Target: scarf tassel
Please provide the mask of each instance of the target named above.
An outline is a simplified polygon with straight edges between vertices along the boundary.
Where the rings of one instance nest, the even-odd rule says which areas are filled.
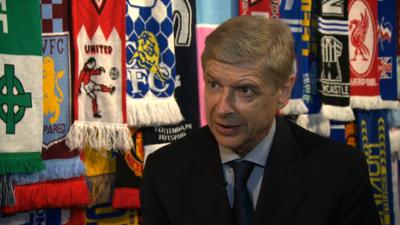
[[[42,170],[45,168],[45,164],[43,162],[41,158],[40,152],[31,152],[29,153],[0,153],[0,174],[17,173],[30,173]]]
[[[357,109],[369,110],[376,109],[382,109],[383,107],[382,101],[380,96],[351,96],[350,99],[350,104],[352,108]]]
[[[11,206],[15,205],[15,195],[14,193],[12,181],[9,175],[2,175],[4,176],[0,176],[0,208],[6,206]]]
[[[300,114],[304,114],[308,112],[308,108],[307,107],[302,99],[290,99],[289,103],[281,110],[281,113],[284,115],[291,115],[295,114],[296,115]]]
[[[301,114],[303,115],[299,115],[296,121],[296,123],[306,129],[325,137],[329,137],[330,135],[330,123],[328,119],[326,118],[321,114]]]
[[[114,174],[105,174],[103,175],[87,177],[86,176],[86,181],[89,188],[90,194],[90,200],[89,207],[96,205],[110,202],[112,195],[112,191],[115,180]]]
[[[112,203],[112,207],[116,209],[123,208],[140,208],[139,191],[139,189],[133,188],[116,188],[114,192]]]
[[[16,199],[16,204],[12,207],[6,207],[1,210],[5,214],[10,214],[37,209],[48,208],[52,208],[85,207],[89,202],[89,192],[83,177],[66,180],[48,181],[48,182],[25,185],[17,185],[14,190]]]
[[[70,159],[55,159],[45,160],[44,162],[46,166],[44,170],[35,173],[17,174],[12,174],[13,181],[18,185],[37,183],[46,181],[51,180],[68,179],[70,178],[84,176],[85,170],[83,163],[78,156]]]
[[[66,141],[67,146],[73,149],[82,149],[86,146],[91,146],[92,149],[100,150],[105,149],[112,149],[123,152],[132,149],[134,145],[130,135],[130,131],[126,124],[109,124],[88,122],[75,121],[70,130],[67,136]]]
[[[349,106],[340,106],[332,105],[322,104],[321,111],[322,115],[330,120],[345,121],[354,121],[355,119],[355,117],[352,108]]]
[[[129,126],[137,127],[150,126],[158,126],[163,125],[176,124],[182,121],[183,117],[181,113],[178,105],[174,98],[172,97],[167,99],[157,100],[153,99],[150,101],[138,99],[128,101],[128,106],[130,109],[128,115],[128,122]]]

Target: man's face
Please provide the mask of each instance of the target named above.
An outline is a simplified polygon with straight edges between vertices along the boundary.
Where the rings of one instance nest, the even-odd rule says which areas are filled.
[[[287,103],[287,93],[281,89],[274,91],[268,83],[265,77],[244,65],[234,66],[213,60],[207,60],[205,67],[205,95],[206,115],[209,127],[216,138],[219,144],[230,149],[243,156],[256,146],[268,133],[276,113],[281,108]],[[290,93],[291,87],[287,87]]]

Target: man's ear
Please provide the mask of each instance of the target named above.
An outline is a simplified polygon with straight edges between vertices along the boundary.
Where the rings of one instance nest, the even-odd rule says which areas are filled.
[[[287,82],[279,89],[280,95],[278,101],[278,105],[279,109],[281,109],[285,107],[288,103],[290,99],[292,89],[294,85],[295,79],[295,75],[290,75]]]

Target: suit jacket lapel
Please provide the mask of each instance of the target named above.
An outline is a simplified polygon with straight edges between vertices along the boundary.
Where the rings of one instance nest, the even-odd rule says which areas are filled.
[[[201,148],[195,152],[200,152],[201,155],[196,155],[193,164],[193,169],[192,173],[193,177],[192,181],[189,185],[192,190],[192,199],[194,207],[194,212],[198,213],[195,220],[199,224],[211,224],[226,225],[233,224],[232,218],[225,187],[226,183],[224,177],[217,143],[215,139],[207,128],[206,136],[201,139],[201,143],[193,143],[194,148]]]
[[[267,224],[285,225],[290,223],[290,220],[294,214],[303,196],[304,186],[304,182],[302,182],[303,172],[302,168],[304,163],[300,150],[286,121],[281,118],[277,117],[277,127],[275,135],[267,161],[255,213],[255,225]]]

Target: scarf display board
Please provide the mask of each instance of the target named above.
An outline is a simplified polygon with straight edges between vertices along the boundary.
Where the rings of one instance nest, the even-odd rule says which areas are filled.
[[[380,93],[382,100],[382,107],[387,108],[399,108],[400,106],[397,96],[398,89],[397,82],[397,69],[396,65],[397,49],[398,32],[396,32],[397,22],[397,15],[396,17],[397,9],[396,4],[400,4],[395,0],[385,0],[383,1],[378,1],[378,71],[380,79]]]
[[[139,191],[141,179],[143,171],[144,153],[143,133],[139,130],[131,129],[132,138],[135,143],[135,149],[132,149],[129,153],[125,153],[124,155],[116,153],[116,179],[114,192],[112,202],[112,208],[140,208]]]
[[[72,9],[73,37],[75,56],[74,110],[75,120],[67,136],[67,145],[72,149],[78,148],[82,150],[85,145],[97,150],[104,149],[118,151],[125,151],[133,147],[126,121],[126,81],[125,48],[125,0],[106,1],[72,0],[71,5]]]
[[[66,151],[70,150],[65,143],[65,138],[71,126],[72,92],[71,84],[70,39],[69,25],[70,19],[69,15],[70,7],[70,0],[64,0],[55,2],[50,0],[41,0],[42,32],[43,74],[43,142],[42,151],[51,151],[56,149]]]
[[[127,1],[126,28],[127,43],[126,44],[127,81],[126,100],[128,108],[128,125],[135,127],[165,125],[179,123],[183,118],[178,105],[174,97],[174,91],[178,83],[176,79],[176,72],[172,10],[172,0],[156,0],[143,2]]]
[[[348,15],[349,37],[349,50],[350,78],[350,104],[352,108],[366,109],[365,110],[382,108],[380,97],[378,63],[378,37],[377,22],[378,18],[377,13],[377,0],[349,0]]]
[[[356,119],[350,106],[350,84],[349,69],[348,26],[348,11],[347,9],[348,1],[344,0],[342,4],[333,5],[326,1],[319,1],[318,24],[318,46],[319,50],[318,61],[319,80],[322,103],[321,112],[325,117],[331,120],[344,121],[352,121]]]
[[[110,202],[102,204],[96,205],[86,210],[86,215],[85,224],[112,225],[119,225],[123,224],[136,225],[142,224],[141,214],[139,209],[113,209]]]
[[[40,157],[40,153],[42,145],[43,119],[43,102],[42,67],[40,1],[30,1],[16,0],[14,1],[1,1],[0,6],[2,13],[7,20],[1,23],[0,30],[0,90],[0,105],[3,105],[0,109],[0,174],[15,173],[25,173],[38,171],[43,169],[44,165]]]
[[[303,100],[303,84],[305,75],[309,75],[310,67],[309,61],[311,37],[310,34],[311,22],[310,17],[312,6],[312,2],[296,1],[287,1],[279,3],[279,1],[271,1],[271,10],[275,10],[280,5],[279,12],[271,11],[271,19],[276,15],[278,15],[280,19],[288,25],[294,38],[295,46],[295,63],[293,73],[296,76],[294,85],[291,94],[289,102],[280,112],[285,115],[292,114],[298,115],[299,114],[307,113],[308,109]]]
[[[180,81],[176,86],[175,92],[175,96],[184,118],[184,121],[175,125],[166,126],[152,127],[142,129],[145,139],[145,145],[152,145],[162,143],[168,143],[182,138],[188,135],[191,131],[200,127],[200,123],[198,95],[199,94],[196,60],[196,36],[195,31],[196,13],[196,1],[192,0],[186,1],[173,1],[174,16],[175,43],[176,69],[177,72],[176,79]]]
[[[357,121],[356,119],[357,126],[358,148],[365,153],[369,168],[370,179],[373,189],[373,193],[380,217],[382,225],[393,225],[394,221],[393,202],[391,162],[391,157],[387,118],[387,110],[372,110],[368,111],[362,110],[356,110]]]

